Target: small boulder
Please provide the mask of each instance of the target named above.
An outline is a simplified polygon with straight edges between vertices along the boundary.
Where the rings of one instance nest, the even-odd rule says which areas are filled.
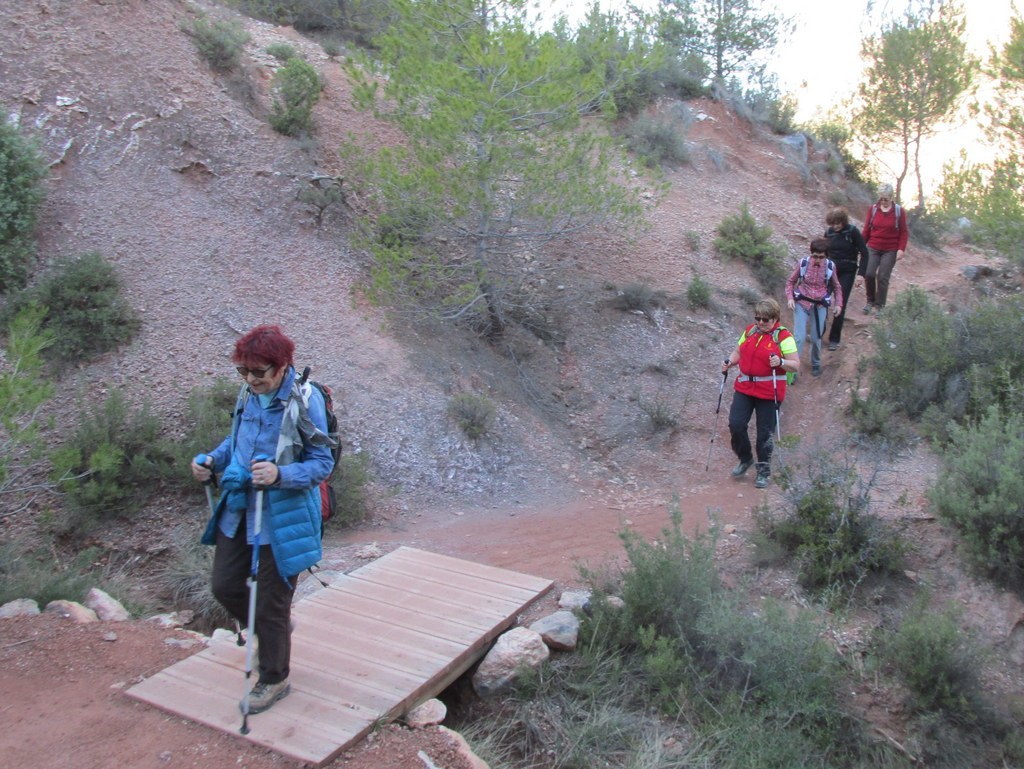
[[[524,666],[530,668],[537,668],[550,657],[550,650],[539,634],[525,627],[516,627],[500,636],[483,660],[472,678],[472,685],[477,694],[484,697],[500,692],[512,684],[518,671]]]
[[[566,609],[572,611],[589,611],[591,595],[590,591],[564,591],[559,599],[558,605],[560,609]]]
[[[64,618],[69,619],[78,624],[98,622],[99,618],[93,610],[77,602],[65,600],[57,600],[49,602],[44,609],[44,613],[56,614]]]
[[[437,699],[433,698],[419,705],[412,709],[406,714],[405,719],[407,725],[413,728],[422,728],[437,725],[442,723],[446,717],[447,713],[447,709],[444,703]]]
[[[550,649],[562,651],[570,651],[575,649],[577,644],[580,626],[580,622],[578,618],[572,611],[562,610],[542,618],[530,625],[530,629],[539,634]]]
[[[105,592],[97,588],[91,588],[86,597],[85,606],[93,610],[101,621],[125,621],[130,619],[130,614],[121,603]]]
[[[0,619],[24,616],[32,616],[40,614],[40,610],[37,602],[32,599],[15,599],[0,606]]]

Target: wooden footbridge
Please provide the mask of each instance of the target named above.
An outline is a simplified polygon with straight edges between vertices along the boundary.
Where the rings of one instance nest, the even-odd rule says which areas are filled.
[[[255,743],[302,762],[320,767],[362,739],[378,722],[393,720],[423,701],[437,695],[485,654],[494,638],[512,625],[520,612],[552,588],[552,581],[403,546],[294,604],[292,615],[297,625],[292,638],[291,693],[266,712],[249,717],[249,734],[240,735],[241,716],[238,705],[244,691],[244,649],[231,642],[218,642],[128,689],[128,696]]]

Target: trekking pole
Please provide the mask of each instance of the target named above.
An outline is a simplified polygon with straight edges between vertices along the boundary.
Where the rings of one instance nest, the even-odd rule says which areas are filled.
[[[776,425],[777,441],[781,443],[780,405],[778,399],[778,393],[776,375],[777,368],[772,368],[773,396],[776,413]],[[782,359],[780,353],[780,362]]]
[[[265,487],[260,485],[253,484],[256,493],[255,512],[254,516],[251,572],[247,582],[249,589],[248,620],[246,636],[245,673],[245,690],[241,706],[243,718],[240,733],[244,735],[249,733],[248,719],[250,707],[250,695],[251,691],[250,682],[253,670],[253,663],[257,586],[263,506]],[[263,462],[270,460],[266,457],[260,456],[255,458],[253,462]]]
[[[203,483],[211,515],[215,515],[216,510],[214,502],[212,489],[218,487],[216,476],[213,470],[212,458],[205,454],[200,453],[193,460],[196,464],[210,469],[210,478]]]
[[[711,437],[705,471],[708,472],[712,450],[717,430],[717,425],[725,386],[728,375],[728,368],[723,373],[723,379],[720,386],[718,400],[715,412],[715,417],[713,429]],[[728,358],[723,362],[728,366]]]

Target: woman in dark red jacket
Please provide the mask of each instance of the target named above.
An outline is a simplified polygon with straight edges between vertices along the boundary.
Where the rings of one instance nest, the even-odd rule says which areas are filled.
[[[864,308],[864,313],[881,310],[886,304],[890,277],[897,261],[904,257],[909,235],[906,214],[903,208],[893,201],[893,186],[885,184],[878,187],[878,200],[867,212],[863,234],[869,250],[869,256],[865,277],[865,287],[867,302]]]

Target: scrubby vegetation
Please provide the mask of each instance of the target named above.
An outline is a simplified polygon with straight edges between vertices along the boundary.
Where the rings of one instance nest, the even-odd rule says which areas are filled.
[[[249,39],[249,35],[238,21],[216,19],[212,20],[201,16],[193,20],[187,28],[200,54],[215,71],[222,72],[230,72],[239,66],[244,48]]]
[[[785,248],[772,240],[773,231],[769,226],[759,224],[750,211],[748,204],[744,202],[737,213],[725,217],[717,228],[718,237],[714,241],[715,248],[723,255],[729,258],[742,260],[748,265],[761,285],[768,290],[775,290],[785,278],[784,259],[786,255]]]
[[[275,74],[273,88],[273,103],[269,119],[273,129],[286,136],[295,136],[308,133],[312,130],[312,110],[319,99],[322,88],[320,76],[310,64],[301,59],[292,57]]]
[[[493,426],[496,412],[494,404],[488,397],[472,393],[458,393],[450,399],[447,407],[448,413],[455,421],[461,431],[468,437],[472,439],[480,438],[489,432]]]
[[[46,174],[46,167],[34,144],[5,119],[0,121],[0,295],[25,285],[35,254],[34,230],[39,206],[43,197],[42,182]],[[0,117],[6,118],[7,110],[0,108]]]

